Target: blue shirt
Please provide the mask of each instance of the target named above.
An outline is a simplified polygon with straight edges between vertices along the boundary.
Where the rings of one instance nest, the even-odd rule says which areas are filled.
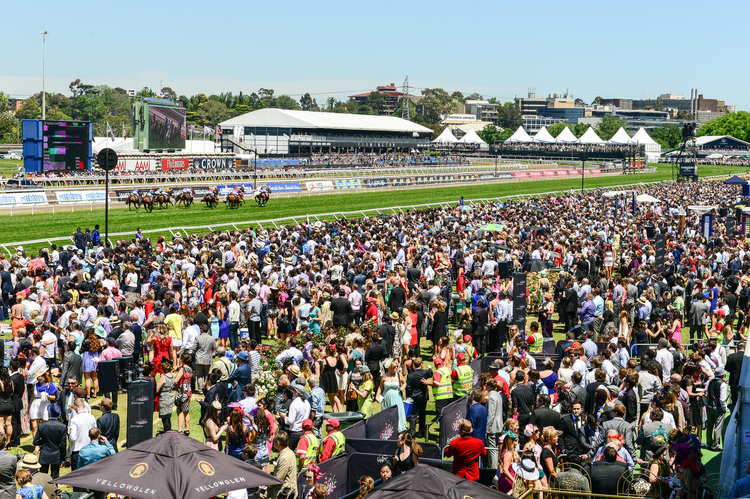
[[[471,436],[481,440],[484,444],[486,435],[487,410],[481,403],[473,403],[468,409],[466,418],[471,422],[473,430]]]
[[[316,412],[316,417],[320,417],[324,414],[325,400],[325,394],[322,388],[318,386],[311,390],[310,398],[310,402],[311,410]]]
[[[108,442],[102,444],[96,441],[85,446],[79,451],[78,460],[78,466],[79,468],[98,461],[104,458],[115,454],[115,451],[112,445]]]

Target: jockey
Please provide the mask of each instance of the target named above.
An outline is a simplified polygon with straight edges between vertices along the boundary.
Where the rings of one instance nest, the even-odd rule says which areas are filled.
[[[185,194],[193,195],[193,191],[192,187],[187,186],[189,187],[183,187],[182,193]]]
[[[209,189],[209,193],[215,196],[217,195],[218,191],[218,190],[217,186],[214,186]]]
[[[131,192],[131,195],[138,197],[140,197],[140,190],[138,187]]]

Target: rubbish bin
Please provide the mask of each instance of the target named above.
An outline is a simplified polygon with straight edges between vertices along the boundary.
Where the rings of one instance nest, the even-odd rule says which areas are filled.
[[[344,412],[332,413],[327,413],[322,416],[324,420],[324,425],[326,420],[330,418],[334,418],[338,420],[340,424],[340,430],[352,425],[353,424],[364,419],[364,415],[362,413],[353,411],[348,411]]]

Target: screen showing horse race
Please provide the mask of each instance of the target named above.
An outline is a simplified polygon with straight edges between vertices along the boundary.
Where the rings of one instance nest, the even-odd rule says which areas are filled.
[[[179,149],[184,149],[186,140],[186,120],[185,109],[180,107],[171,107],[148,104],[148,144],[147,149],[152,150]]]
[[[89,163],[90,146],[90,122],[82,121],[43,121],[42,126],[43,158],[42,165],[43,171],[77,171],[86,170]]]

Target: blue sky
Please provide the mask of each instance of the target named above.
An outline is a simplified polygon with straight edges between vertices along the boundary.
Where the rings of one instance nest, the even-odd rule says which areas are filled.
[[[169,86],[179,94],[234,92],[250,93],[264,87],[295,96],[310,91],[321,103],[330,95],[340,98],[392,82],[400,85],[406,75],[414,88],[435,87],[509,100],[533,87],[540,94],[569,92],[589,103],[595,97],[653,97],[666,92],[687,94],[695,87],[706,97],[723,99],[743,110],[750,109],[748,50],[750,46],[750,2],[717,0],[712,2],[658,0],[654,1],[482,2],[405,1],[401,2],[253,2],[92,1],[56,2],[41,0],[5,3],[1,10],[4,20],[0,34],[0,90],[15,97],[25,97],[41,90],[41,29],[47,29],[47,90],[68,93],[68,84],[77,78],[87,83],[135,88]]]

